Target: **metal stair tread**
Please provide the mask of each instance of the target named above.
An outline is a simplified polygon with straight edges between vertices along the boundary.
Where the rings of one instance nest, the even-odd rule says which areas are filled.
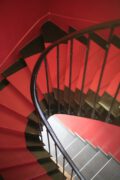
[[[19,60],[14,63],[14,64],[9,67],[2,73],[3,77],[5,77],[5,78],[13,74],[23,68],[26,67],[26,62],[25,64],[24,59],[20,58]]]
[[[83,142],[80,138],[76,136],[75,138],[65,149],[70,157],[73,158],[78,152],[78,148],[79,150],[79,151],[85,146],[85,142]],[[63,158],[62,154],[59,154],[58,157],[58,161],[61,166],[63,163]],[[66,161],[65,165],[67,163]]]
[[[94,41],[101,47],[106,50],[107,43],[108,42],[96,33],[95,32],[91,32],[90,34],[90,38]]]
[[[50,158],[50,155],[47,151],[43,150],[38,151],[37,149],[37,151],[33,151],[34,156],[38,159],[40,160],[41,159],[45,159]]]
[[[52,180],[57,180],[55,179],[59,180],[63,179],[64,180],[65,179],[67,178],[63,176],[63,175],[59,170],[55,170],[55,171],[48,173],[48,176],[52,178]],[[42,175],[41,175],[34,179],[39,180],[40,179],[41,180],[45,180],[46,178],[46,174]],[[64,177],[64,179],[63,178]]]
[[[40,147],[38,146],[42,147],[43,145],[43,143],[39,141],[38,142],[32,141],[27,141],[27,145],[28,147],[32,147],[36,146],[35,147],[37,146]]]
[[[90,179],[98,172],[100,168],[102,168],[103,165],[108,161],[108,157],[100,151],[98,151],[98,152],[94,158],[90,161],[88,161],[88,162],[83,168],[82,170],[81,168],[81,172],[85,178],[89,180]]]
[[[39,137],[39,129],[36,129],[32,127],[28,126],[27,125],[26,132],[28,134],[38,135]]]
[[[120,39],[117,35],[113,35],[112,40],[112,44],[116,46],[118,48],[120,48]]]
[[[48,162],[43,162],[42,164],[43,168],[47,170],[47,174],[48,174],[58,169],[58,167],[55,163],[50,160],[46,161]]]
[[[76,39],[85,45],[89,44],[88,43],[88,39],[83,35],[84,36],[76,37]],[[71,33],[77,31],[76,29],[70,26],[69,29],[69,33]]]
[[[48,119],[48,121],[53,129],[57,136],[64,148],[66,148],[69,144],[69,142],[72,142],[76,136],[74,135],[59,122],[59,119],[57,122],[55,118],[54,120],[54,117],[52,117]],[[48,147],[47,134],[46,129],[47,128],[43,127],[42,135],[44,144],[46,145],[45,148],[46,150],[50,149]],[[51,153],[54,158],[55,156],[55,150],[54,143],[51,137],[49,136],[50,141]],[[58,149],[58,154],[60,153]]]
[[[63,174],[61,172],[57,171],[58,172],[52,172],[54,173],[50,174],[50,178],[51,176],[53,180],[59,180],[64,179],[62,180],[66,179],[64,175],[63,177]]]
[[[70,140],[73,140],[75,136],[76,135],[71,132],[73,131],[71,131],[64,126],[60,121],[58,118],[53,115],[53,117],[52,115],[49,119],[48,117],[48,121],[52,127],[54,131],[58,137],[61,141],[62,143],[62,139],[63,140],[67,137],[65,136],[69,136]]]
[[[68,130],[70,129],[68,129],[58,120],[59,119],[54,116],[51,116],[48,120],[48,121],[56,134],[59,139],[65,148],[66,145],[67,147],[69,140],[71,142],[75,137],[75,135],[70,131]]]
[[[43,45],[43,38],[40,34],[38,37],[34,39],[21,49],[20,52],[24,58],[28,57],[32,55],[43,51],[44,50]]]
[[[66,150],[72,159],[72,157],[74,157],[74,155],[76,155],[77,152],[78,152],[78,150],[80,151],[80,150],[82,150],[82,148],[86,145],[85,142],[82,141],[79,137],[76,137],[76,141],[73,142],[73,144],[70,145]],[[72,146],[73,146],[73,149],[72,149]],[[75,147],[75,148],[74,147]],[[73,150],[73,151],[72,151]]]
[[[57,40],[65,36],[66,35],[68,34],[64,31],[58,26],[52,22],[51,21],[47,21],[46,24],[45,22],[41,29],[42,31],[42,32],[45,42],[52,42]],[[49,28],[49,32],[48,30]]]
[[[109,160],[105,167],[101,169],[101,170],[97,175],[92,178],[94,180],[102,180],[100,179],[105,180],[119,180],[120,178],[120,164],[118,162],[111,158],[110,162]]]
[[[39,119],[35,113],[36,112],[32,112],[29,116],[28,119],[32,121],[33,121],[38,124],[39,123]]]
[[[5,79],[4,79],[0,81],[0,91],[6,87],[9,83],[9,81]]]
[[[84,145],[84,147],[80,152],[79,151],[77,155],[76,153],[76,156],[72,158],[72,159],[78,168],[79,169],[80,169],[94,156],[97,152],[95,148],[88,144],[87,143],[85,147]],[[69,174],[71,170],[71,169],[69,165],[67,163],[66,168],[66,172],[67,170]]]

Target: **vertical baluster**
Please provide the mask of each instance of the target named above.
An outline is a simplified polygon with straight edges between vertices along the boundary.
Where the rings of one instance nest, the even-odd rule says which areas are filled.
[[[48,98],[48,115],[50,115],[50,111],[51,107],[50,102],[50,96],[49,83],[48,70],[48,65],[46,57],[44,60],[45,67],[46,79],[47,90]]]
[[[63,157],[63,176],[65,172],[65,157]]]
[[[57,151],[57,146],[55,142],[55,152],[56,160],[56,164],[58,164],[58,160]]]
[[[35,113],[38,120],[39,126],[37,128],[39,132],[39,135],[41,139],[41,141],[43,141],[42,134],[43,128],[43,124],[40,118],[39,117],[38,113],[36,111]],[[37,89],[36,92],[37,94]]]
[[[119,84],[116,91],[111,103],[110,108],[108,114],[106,118],[106,122],[109,122],[112,109],[115,102],[115,101],[120,89],[120,84]]]
[[[41,123],[39,119],[39,123],[40,133],[41,141],[43,142],[42,132],[43,128],[42,125],[43,127],[42,122]]]
[[[70,114],[70,110],[71,110],[70,106],[71,100],[71,90],[72,76],[72,69],[73,55],[73,39],[71,39],[70,42],[70,65],[69,78],[69,96],[68,103],[69,101],[68,108],[68,114]]]
[[[90,46],[90,39],[88,36],[88,41],[86,49],[86,53],[85,60],[84,68],[82,80],[82,84],[80,92],[80,99],[78,112],[78,116],[82,115],[81,114],[82,107],[83,95],[84,87],[86,76],[87,69],[88,59],[89,52]]]
[[[72,180],[73,174],[73,170],[72,168],[71,173],[70,180]]]
[[[42,134],[41,132],[40,136],[42,143],[43,141],[43,139]]]
[[[50,143],[50,139],[48,130],[47,129],[47,134],[48,146],[49,154],[51,154]]]
[[[106,66],[108,54],[109,52],[110,44],[112,39],[112,35],[114,30],[113,26],[110,30],[110,32],[107,45],[106,47],[105,56],[103,62],[101,71],[100,76],[98,83],[97,90],[95,94],[95,96],[93,104],[93,110],[91,116],[93,118],[94,118],[96,110],[97,97],[99,93],[101,84],[103,78],[104,72]]]
[[[57,92],[58,106],[58,114],[60,111],[60,67],[59,54],[59,45],[57,45],[57,59],[56,57],[57,61]]]

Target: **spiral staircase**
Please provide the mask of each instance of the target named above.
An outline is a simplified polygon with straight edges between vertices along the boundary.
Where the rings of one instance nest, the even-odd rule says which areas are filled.
[[[107,180],[120,180],[120,87],[120,20],[116,20],[100,24],[81,30],[69,26],[67,32],[61,28],[59,24],[56,24],[51,21],[44,22],[40,28],[40,35],[29,42],[20,51],[20,58],[11,66],[2,73],[3,79],[0,83],[0,139],[1,143],[0,148],[0,179],[10,180],[17,179],[38,179],[43,180],[56,179]]]

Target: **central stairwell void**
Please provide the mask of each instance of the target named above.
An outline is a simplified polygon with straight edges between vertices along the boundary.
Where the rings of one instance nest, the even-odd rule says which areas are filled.
[[[96,180],[120,180],[120,20],[116,20],[100,24],[81,30],[68,26],[68,31],[61,28],[59,24],[56,24],[51,21],[44,22],[40,28],[40,35],[27,44],[21,49],[20,54],[21,58],[14,64],[7,69],[2,73],[3,79],[0,83],[0,139],[1,143],[0,148],[0,178],[7,180],[19,179],[44,180],[54,179]]]

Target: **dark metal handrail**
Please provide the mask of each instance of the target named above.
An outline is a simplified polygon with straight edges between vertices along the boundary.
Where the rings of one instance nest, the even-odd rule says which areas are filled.
[[[59,149],[63,156],[63,164],[65,163],[65,159],[68,162],[72,169],[71,173],[73,176],[73,172],[76,174],[79,179],[84,180],[86,180],[85,179],[79,171],[78,169],[70,157],[67,153],[57,137],[52,128],[47,120],[47,119],[42,111],[42,109],[39,103],[36,86],[37,75],[41,65],[44,60],[49,52],[55,47],[58,47],[60,43],[63,43],[67,41],[67,40],[71,40],[74,38],[80,37],[81,36],[87,33],[88,34],[94,31],[107,28],[111,28],[110,29],[120,25],[120,20],[115,20],[117,21],[113,21],[96,25],[86,29],[78,31],[79,32],[74,32],[62,38],[51,45],[46,49],[44,51],[41,55],[36,64],[33,71],[31,81],[31,94],[34,105],[39,115],[42,119],[43,123],[47,129],[47,133],[49,133],[52,138],[54,142],[56,147]],[[58,70],[58,77],[59,75],[59,68]],[[64,172],[64,167],[63,169],[63,174]],[[59,88],[59,83],[58,86]],[[94,105],[95,107],[95,104]]]

